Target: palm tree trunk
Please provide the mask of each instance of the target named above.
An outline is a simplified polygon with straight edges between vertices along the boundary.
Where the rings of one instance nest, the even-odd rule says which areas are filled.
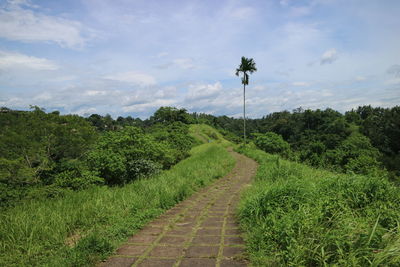
[[[243,102],[243,123],[244,139],[244,145],[246,145],[246,123],[245,108],[245,84],[243,84],[244,86]]]

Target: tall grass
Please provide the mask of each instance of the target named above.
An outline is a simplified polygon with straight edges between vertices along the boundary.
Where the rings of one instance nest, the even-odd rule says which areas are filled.
[[[257,266],[400,266],[400,189],[382,177],[369,177],[358,175],[348,175],[332,173],[327,171],[313,169],[307,166],[287,161],[261,151],[247,148],[242,150],[243,153],[257,160],[260,164],[254,183],[243,196],[239,209],[239,214],[241,225],[247,234],[248,248],[252,263]]]
[[[125,239],[149,221],[191,194],[197,189],[210,183],[215,179],[226,174],[234,166],[234,160],[224,148],[215,144],[206,144],[193,148],[191,157],[180,162],[170,170],[152,178],[139,180],[123,187],[96,187],[83,191],[70,193],[60,199],[27,202],[20,206],[2,211],[0,223],[0,266],[88,266],[111,253]]]
[[[220,132],[214,128],[208,125],[204,124],[191,124],[189,130],[189,134],[196,139],[203,143],[214,142],[215,142],[224,146],[225,147],[232,146],[232,143],[226,140]]]

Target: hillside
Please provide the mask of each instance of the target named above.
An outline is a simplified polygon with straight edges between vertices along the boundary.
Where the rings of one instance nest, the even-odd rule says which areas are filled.
[[[386,177],[334,173],[324,170],[311,168],[305,165],[285,160],[276,155],[272,155],[253,148],[239,149],[239,151],[259,162],[260,166],[253,184],[242,197],[242,201],[238,213],[242,227],[246,233],[248,250],[253,266],[400,266],[400,236],[399,231],[400,219],[400,189],[388,181]]]
[[[252,134],[247,146],[236,144],[241,138],[231,132],[229,126],[216,125],[220,118],[187,113],[184,109],[162,107],[149,120],[121,119],[114,120],[108,116],[92,116],[85,118],[74,115],[61,115],[57,112],[47,113],[37,107],[31,112],[6,111],[0,114],[0,170],[1,203],[0,242],[0,266],[30,266],[90,266],[107,257],[132,235],[178,203],[227,174],[235,166],[235,158],[226,150],[231,148],[257,161],[260,165],[253,183],[241,197],[239,208],[236,212],[230,202],[219,205],[219,209],[229,210],[229,223],[236,226],[239,221],[246,243],[246,253],[240,256],[256,266],[323,266],[327,265],[382,266],[398,266],[400,262],[399,230],[400,220],[400,194],[396,171],[386,169],[383,163],[389,159],[396,163],[396,124],[390,122],[394,117],[386,117],[388,143],[393,151],[385,153],[365,132],[368,116],[355,123],[357,113],[343,116],[331,110],[277,114],[263,119],[265,124]],[[240,173],[246,173],[245,161],[242,157],[241,171],[232,171],[232,180]],[[217,261],[233,260],[222,255],[225,248],[221,245]],[[213,215],[215,223],[228,222],[224,214],[223,219]],[[235,227],[235,237],[227,236],[226,240],[238,239],[241,235]],[[290,133],[286,124],[293,126],[296,131]],[[203,198],[210,200],[212,193],[205,193]],[[397,113],[393,108],[381,114]],[[204,217],[198,217],[195,221],[201,224]],[[229,188],[230,184],[225,184],[220,188]],[[207,207],[215,205],[211,200]],[[240,119],[231,119],[235,124]]]
[[[62,197],[55,199],[39,199],[2,211],[0,223],[0,266],[20,266],[24,265],[35,266],[89,266],[110,253],[129,236],[136,232],[147,223],[192,194],[200,188],[205,186],[224,175],[233,167],[234,159],[219,145],[211,143],[194,147],[190,152],[191,156],[180,162],[169,170],[164,171],[147,179],[139,179],[121,187],[114,187],[98,186],[75,192],[68,192]]]

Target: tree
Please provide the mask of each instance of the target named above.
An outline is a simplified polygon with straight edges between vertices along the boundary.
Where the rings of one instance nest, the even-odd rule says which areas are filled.
[[[273,132],[268,132],[264,134],[262,134],[258,133],[254,134],[255,138],[254,143],[261,149],[268,153],[278,154],[284,157],[288,157],[290,152],[290,145],[279,135]]]
[[[246,144],[246,127],[245,106],[245,88],[247,84],[248,86],[249,80],[249,74],[253,73],[253,72],[257,71],[254,60],[251,58],[249,59],[243,56],[241,59],[241,63],[237,69],[236,70],[236,74],[238,77],[240,73],[243,73],[242,81],[243,87],[243,105],[244,103],[243,110],[243,124],[244,140],[244,144]]]
[[[174,107],[160,107],[154,114],[150,119],[154,122],[157,123],[168,123],[175,122],[179,121],[184,123],[187,124],[193,123],[193,118],[188,114],[186,109],[182,108],[183,109],[178,109]]]

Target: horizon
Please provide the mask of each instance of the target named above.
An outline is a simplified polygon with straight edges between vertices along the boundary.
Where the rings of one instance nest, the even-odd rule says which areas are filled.
[[[58,110],[54,109],[49,111],[44,108],[37,106],[32,106],[27,109],[12,109],[5,107],[0,106],[0,112],[8,112],[2,110],[3,108],[8,109],[11,111],[22,112],[28,112],[33,111],[36,107],[46,113],[58,112],[62,115],[76,115],[80,116],[84,118],[88,118],[92,115],[99,115],[103,117],[110,115],[113,120],[117,120],[120,117],[126,118],[129,116],[133,119],[139,119],[143,121],[148,120],[154,115],[154,113],[150,114],[146,117],[135,117],[131,115],[122,116],[114,116],[108,113],[102,114],[95,113],[87,114],[63,113]],[[306,109],[300,106],[291,110],[284,110],[276,111],[256,117],[246,117],[246,121],[251,120],[263,119],[265,117],[274,113],[288,112],[293,114],[297,111],[301,110],[303,112],[308,110],[315,111],[319,110],[324,111],[328,109],[332,110],[339,113],[344,116],[346,112],[354,111],[359,108],[369,106],[373,108],[380,108],[389,109],[393,108],[400,107],[400,105],[395,105],[391,107],[386,108],[378,106],[366,105],[363,106],[359,106],[343,112],[327,107],[323,109],[315,108],[317,109]],[[243,119],[243,116],[236,117],[230,116],[224,114],[218,115],[214,115],[209,113],[195,112],[197,111],[191,112],[183,107],[178,109],[184,109],[190,116],[195,114],[200,115],[208,115],[216,117],[222,117],[224,116],[235,119]],[[172,106],[163,106],[165,107],[176,108]],[[153,112],[156,112],[161,106]]]
[[[0,0],[0,105],[11,109],[28,110],[30,105],[36,105],[50,112],[57,110],[62,114],[77,114],[83,116],[94,114],[140,118],[149,118],[160,106],[172,106],[193,112],[238,118],[242,116],[243,90],[240,78],[234,75],[242,56],[253,58],[258,70],[250,76],[250,82],[246,90],[246,118],[259,118],[274,112],[291,111],[299,107],[312,110],[331,108],[342,113],[366,105],[389,108],[400,104],[400,38],[399,1],[350,1],[317,0],[245,1],[225,0],[215,3],[211,1],[172,1],[82,0],[60,1]]]

